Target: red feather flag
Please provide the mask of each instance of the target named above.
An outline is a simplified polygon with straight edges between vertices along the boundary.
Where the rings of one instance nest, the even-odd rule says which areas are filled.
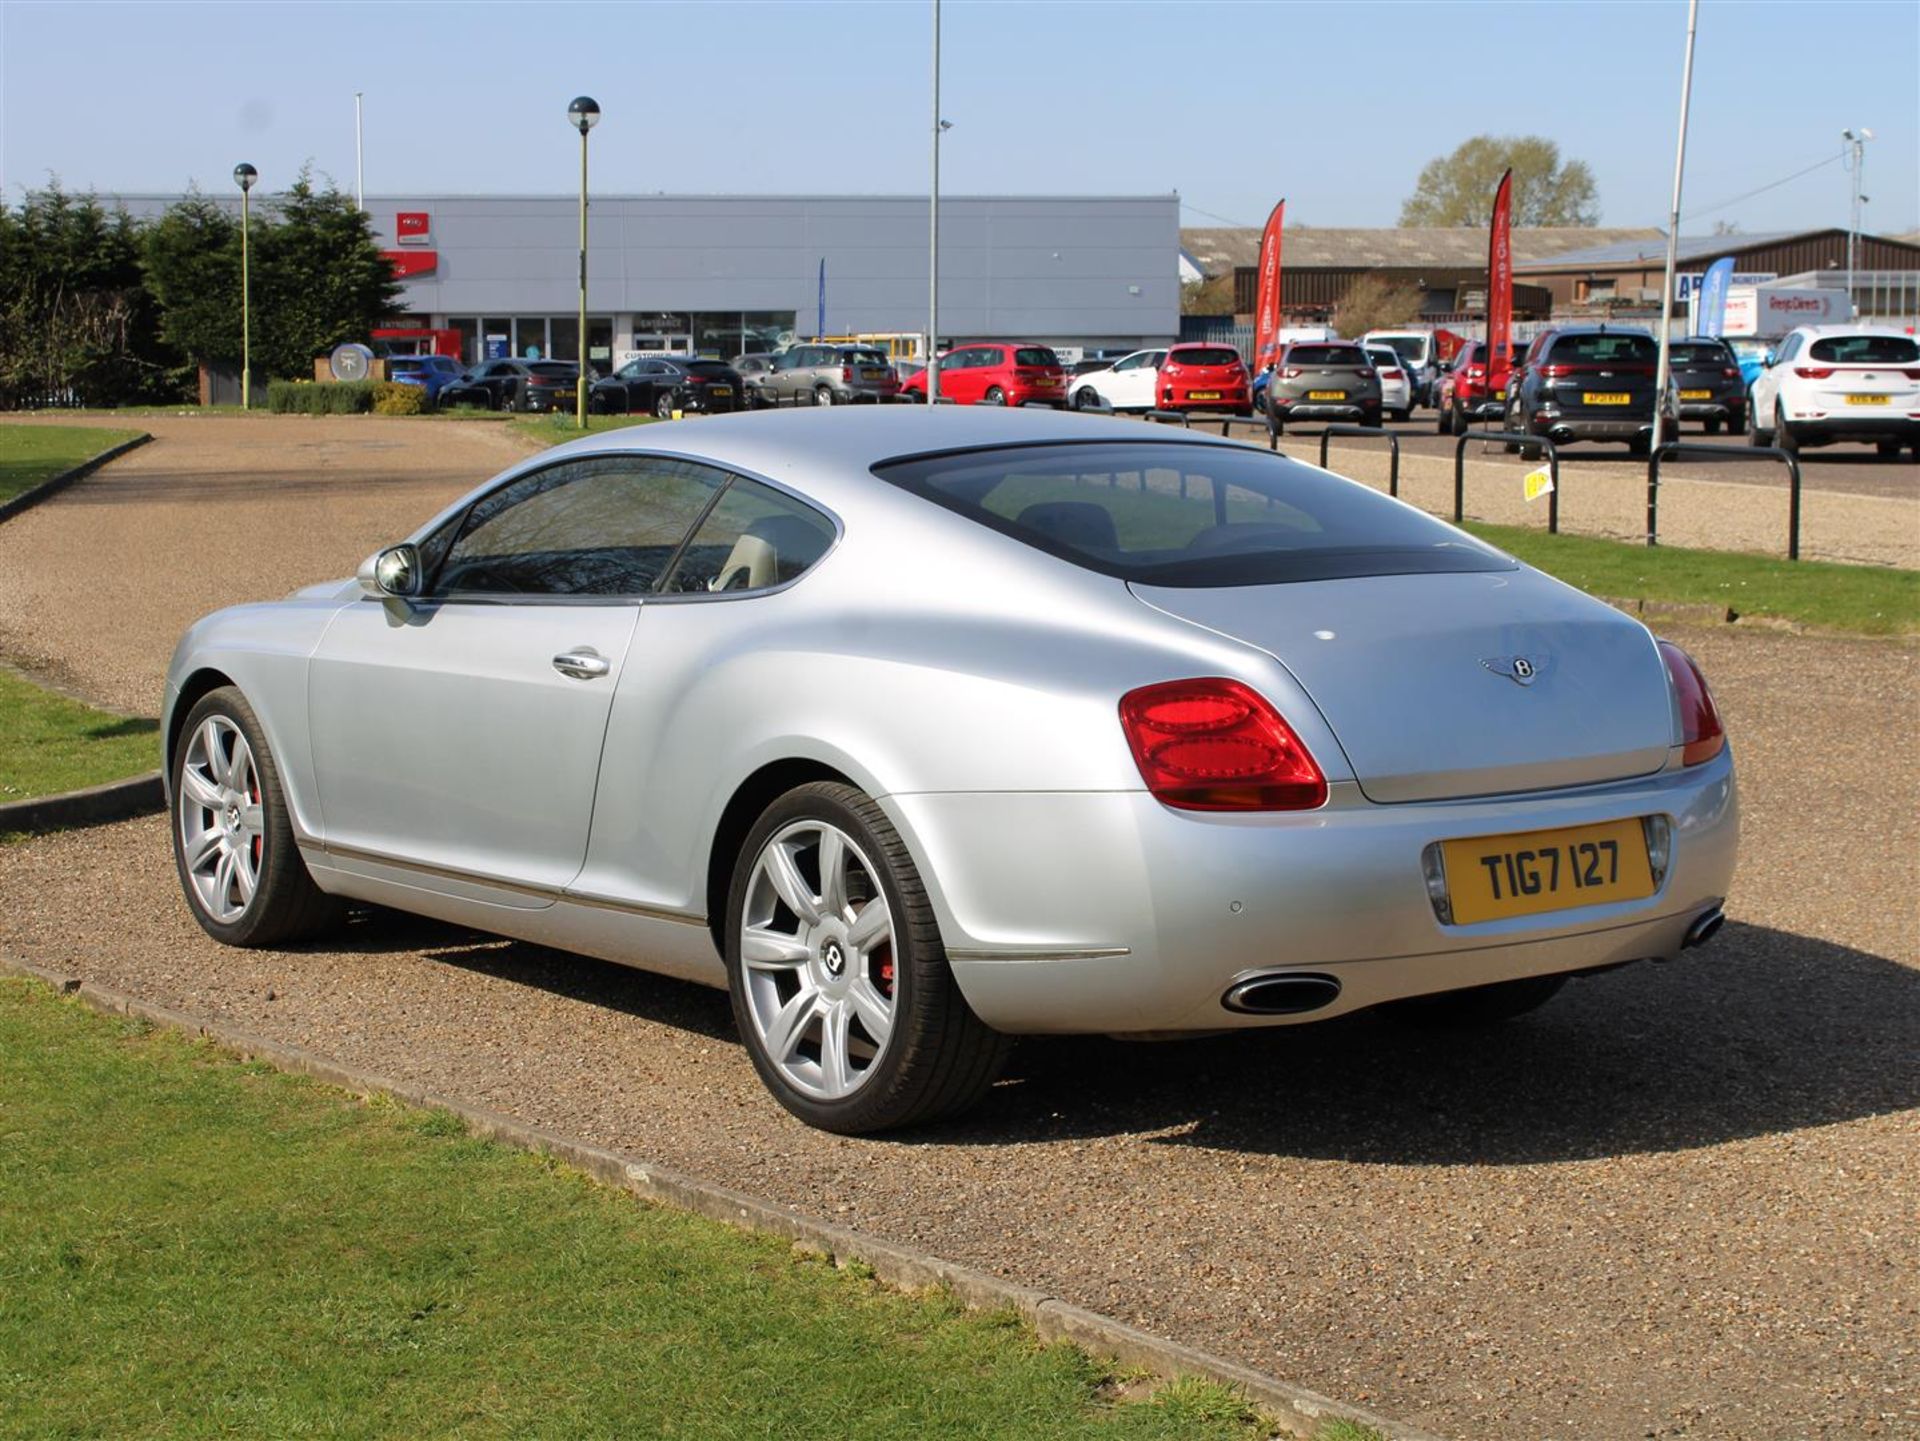
[[[1258,262],[1258,287],[1255,319],[1254,372],[1259,372],[1274,359],[1280,318],[1280,287],[1282,232],[1285,202],[1284,197],[1272,210],[1263,233]]]
[[[1506,388],[1510,370],[1512,349],[1513,262],[1511,247],[1511,192],[1512,170],[1508,169],[1497,187],[1492,216],[1489,257],[1488,326],[1488,374],[1489,394],[1496,394]]]

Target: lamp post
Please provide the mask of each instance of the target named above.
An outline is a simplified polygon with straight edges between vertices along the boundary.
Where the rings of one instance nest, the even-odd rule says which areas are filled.
[[[568,120],[580,133],[579,274],[578,353],[579,373],[576,386],[577,424],[584,431],[587,427],[588,393],[590,386],[587,304],[588,133],[600,118],[600,107],[591,97],[579,96],[572,101],[567,110]]]
[[[1862,208],[1866,198],[1861,192],[1861,184],[1865,142],[1874,138],[1871,128],[1843,129],[1843,139],[1848,145],[1847,166],[1852,176],[1852,201],[1847,249],[1847,283],[1850,318],[1856,313],[1853,296],[1859,239],[1862,228]]]
[[[927,401],[930,412],[939,395],[939,372],[937,363],[938,333],[939,187],[940,138],[950,124],[940,118],[940,43],[941,33],[940,0],[932,0],[931,100],[932,116],[929,237],[930,251],[928,330],[926,351]]]
[[[241,382],[243,410],[250,409],[250,302],[249,263],[250,191],[257,180],[258,173],[253,165],[243,162],[234,167],[233,177],[242,192],[243,217],[242,230],[242,298],[243,320],[243,360]]]

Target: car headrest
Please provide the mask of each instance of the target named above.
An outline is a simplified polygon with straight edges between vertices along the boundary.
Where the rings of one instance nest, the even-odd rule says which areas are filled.
[[[1080,501],[1053,501],[1033,504],[1021,511],[1016,520],[1017,525],[1037,532],[1061,543],[1085,551],[1116,551],[1119,547],[1116,527],[1110,511],[1096,503]]]

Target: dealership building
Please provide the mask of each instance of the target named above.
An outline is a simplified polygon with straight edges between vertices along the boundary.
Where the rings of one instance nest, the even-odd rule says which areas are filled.
[[[689,349],[726,358],[817,334],[924,334],[928,316],[929,208],[925,196],[594,196],[589,207],[587,280],[588,342],[594,360],[616,364],[629,351]],[[1172,340],[1179,334],[1179,201],[1171,193],[1157,196],[942,196],[940,207],[940,327],[943,340],[1014,339],[1061,345],[1135,347]],[[578,355],[578,197],[420,194],[367,197],[365,204],[380,244],[394,260],[404,293],[393,325],[455,331],[462,358]],[[130,211],[154,214],[178,196],[123,196]]]

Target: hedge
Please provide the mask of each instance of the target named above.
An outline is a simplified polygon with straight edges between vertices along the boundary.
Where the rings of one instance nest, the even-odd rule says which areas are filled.
[[[291,381],[270,381],[268,388],[268,409],[275,413],[308,414],[366,414],[373,408],[378,384],[370,381],[334,382]]]

